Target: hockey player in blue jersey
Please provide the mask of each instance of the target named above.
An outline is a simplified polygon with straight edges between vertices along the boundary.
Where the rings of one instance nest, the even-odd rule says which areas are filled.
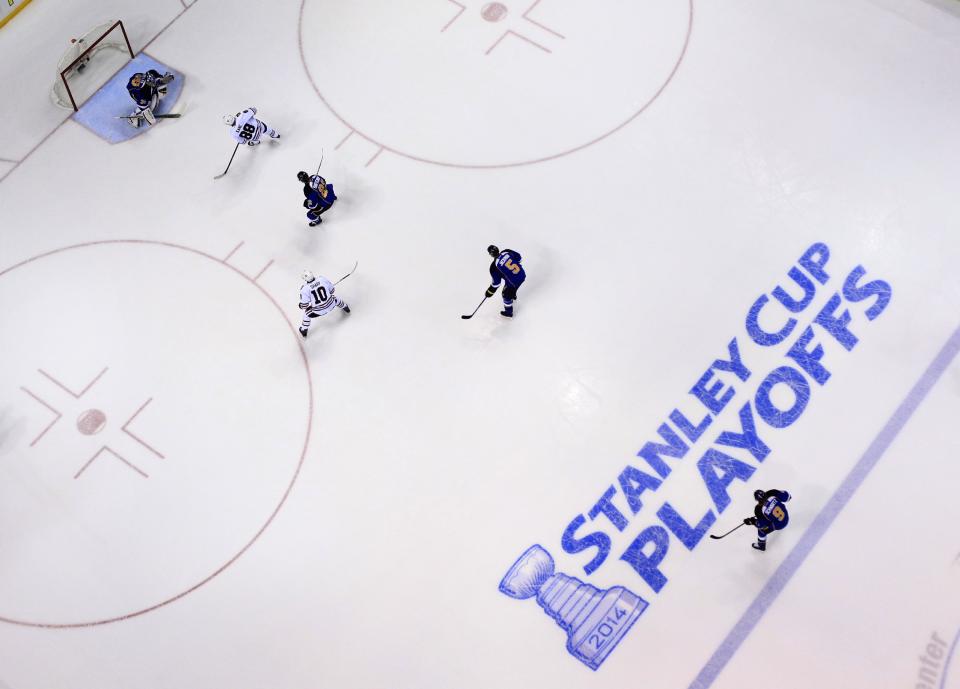
[[[754,549],[765,551],[767,534],[784,529],[790,520],[785,503],[792,498],[788,492],[774,489],[765,491],[757,489],[754,493],[754,497],[757,502],[754,512],[754,516],[744,519],[744,524],[757,526],[758,532],[758,542],[751,544]]]
[[[517,291],[524,281],[526,276],[521,263],[521,256],[518,252],[508,249],[502,251],[494,245],[490,245],[487,250],[493,260],[490,265],[489,270],[492,280],[491,284],[487,289],[485,295],[488,299],[494,295],[502,279],[505,283],[502,295],[504,309],[500,312],[502,316],[513,317],[513,304],[517,296]]]
[[[135,73],[129,80],[126,87],[131,98],[136,102],[137,109],[127,118],[132,127],[139,128],[144,120],[150,125],[156,124],[156,118],[153,111],[159,105],[159,100],[167,95],[167,84],[174,79],[174,75],[169,72],[163,75],[152,69],[144,73]]]
[[[310,176],[304,171],[300,171],[297,176],[298,180],[304,184],[303,191],[305,198],[303,205],[308,209],[307,216],[311,227],[318,225],[322,222],[321,215],[331,208],[337,198],[332,184],[328,184],[324,178],[319,175]]]

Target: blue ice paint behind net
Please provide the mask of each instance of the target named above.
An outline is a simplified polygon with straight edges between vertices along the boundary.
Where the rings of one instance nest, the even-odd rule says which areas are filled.
[[[136,105],[127,92],[126,85],[130,77],[135,73],[154,69],[160,73],[171,72],[176,76],[167,86],[168,94],[160,102],[155,114],[167,114],[178,99],[183,87],[183,75],[146,54],[141,53],[128,63],[81,106],[80,110],[73,115],[72,119],[112,144],[126,141],[152,128],[145,125],[135,129],[124,119],[116,119],[117,116],[128,115],[134,110]],[[156,126],[163,127],[166,122],[160,120]]]

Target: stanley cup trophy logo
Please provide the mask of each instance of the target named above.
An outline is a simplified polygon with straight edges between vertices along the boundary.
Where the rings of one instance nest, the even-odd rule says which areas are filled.
[[[568,633],[567,651],[593,670],[597,670],[649,604],[622,586],[615,586],[605,591],[561,573],[554,573],[554,563],[550,554],[539,545],[534,545],[521,555],[500,582],[499,591],[515,599],[524,599],[536,596],[537,603]]]

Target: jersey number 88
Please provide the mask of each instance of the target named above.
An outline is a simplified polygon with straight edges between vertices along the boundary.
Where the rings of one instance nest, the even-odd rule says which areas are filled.
[[[256,131],[256,127],[247,122],[238,133],[240,137],[247,140],[251,139]]]

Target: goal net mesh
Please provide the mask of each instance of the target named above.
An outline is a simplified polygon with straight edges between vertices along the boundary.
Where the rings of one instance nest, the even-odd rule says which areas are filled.
[[[58,62],[57,76],[50,94],[53,102],[60,107],[75,110],[133,56],[122,22],[115,20],[97,25],[79,37],[73,40]]]

